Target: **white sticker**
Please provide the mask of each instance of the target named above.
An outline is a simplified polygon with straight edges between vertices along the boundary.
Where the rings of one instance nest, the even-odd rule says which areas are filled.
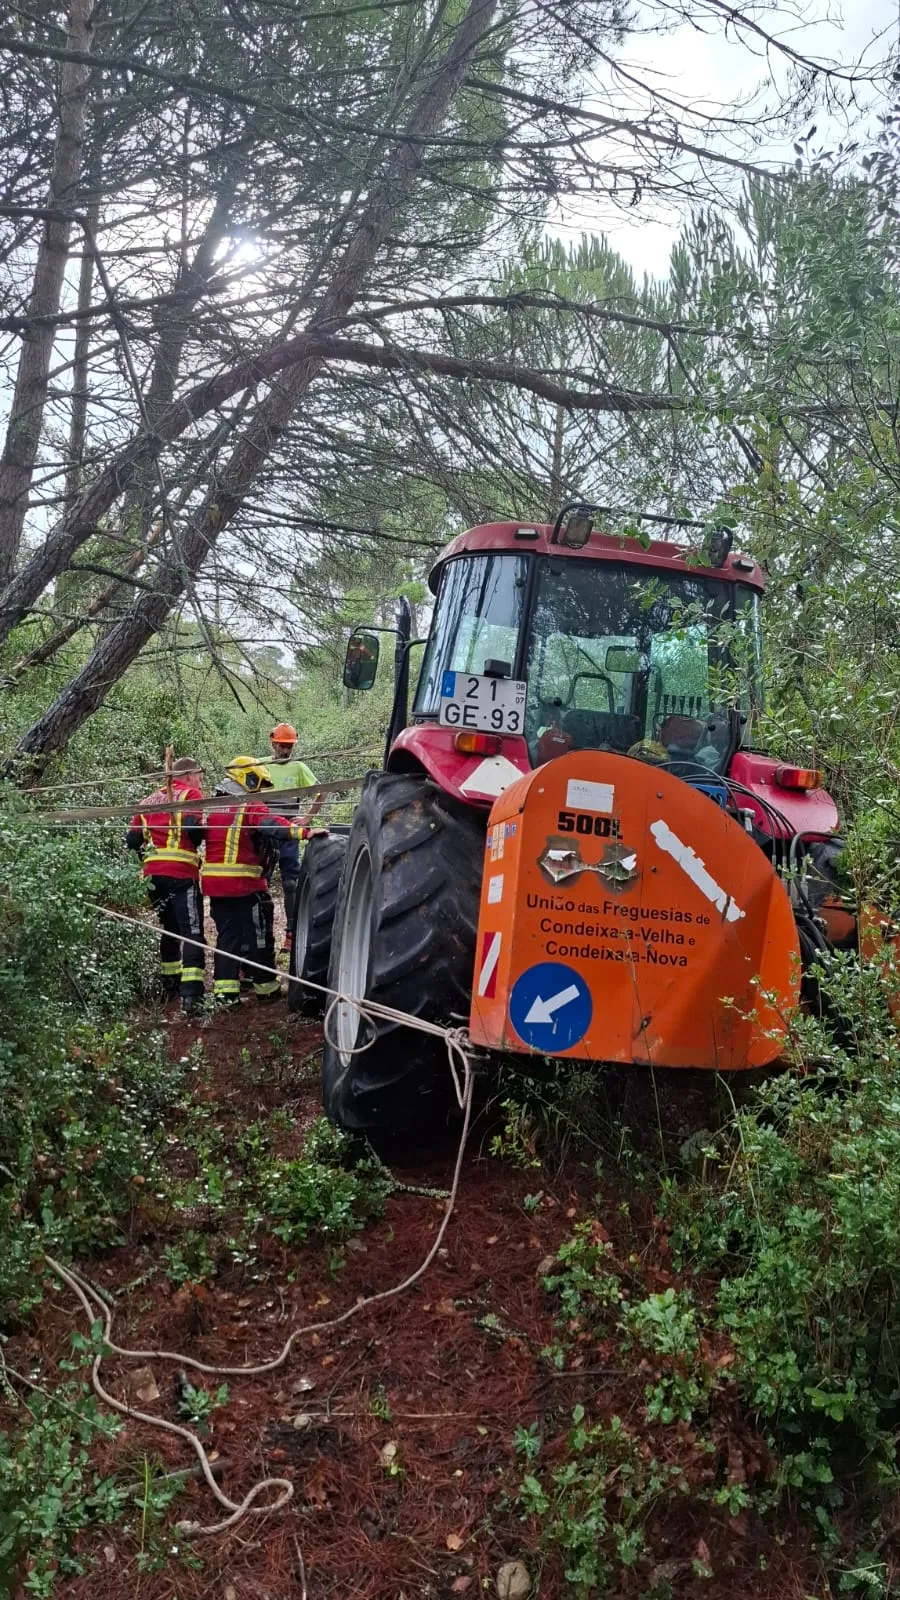
[[[651,824],[650,830],[660,849],[671,856],[710,902],[723,914],[726,921],[735,922],[745,917],[746,913],[736,903],[731,895],[719,885],[706,868],[702,859],[671,830],[662,819]]]
[[[492,876],[489,880],[487,900],[489,904],[496,904],[501,902],[503,894],[504,877],[503,873]]]
[[[503,756],[484,758],[460,785],[461,792],[467,794],[481,794],[497,798],[514,782],[524,775],[519,768]]]
[[[611,784],[572,779],[567,783],[566,803],[568,808],[582,809],[607,814],[612,812],[614,804],[614,788]]]

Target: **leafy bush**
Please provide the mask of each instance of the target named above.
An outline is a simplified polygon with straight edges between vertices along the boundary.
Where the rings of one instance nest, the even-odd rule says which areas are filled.
[[[358,1142],[338,1129],[323,1116],[308,1130],[300,1156],[291,1160],[276,1159],[265,1165],[259,1173],[257,1202],[274,1235],[292,1245],[303,1244],[314,1230],[334,1242],[340,1242],[363,1227],[366,1221],[382,1213],[385,1200],[394,1187],[394,1179],[377,1157],[361,1150]]]
[[[19,1316],[40,1297],[39,1257],[43,1249],[67,1250],[116,1235],[132,1206],[138,1184],[153,1173],[160,1118],[178,1082],[178,1069],[166,1060],[161,1035],[139,1037],[116,1019],[148,983],[154,958],[148,942],[96,915],[92,902],[129,904],[139,892],[133,866],[125,860],[120,836],[98,851],[96,838],[46,830],[18,799],[0,798],[0,1095],[0,1228],[5,1246],[0,1256],[0,1317],[15,1305]]]
[[[691,1293],[670,1288],[661,1293],[652,1293],[642,1300],[624,1307],[618,1327],[624,1336],[625,1349],[633,1344],[656,1363],[656,1376],[645,1388],[648,1420],[669,1423],[676,1421],[690,1422],[707,1399],[710,1386],[709,1375],[702,1362],[696,1312]]]
[[[660,1462],[618,1416],[605,1423],[591,1423],[582,1404],[572,1409],[564,1463],[543,1474],[531,1470],[524,1475],[519,1496],[522,1513],[537,1518],[542,1548],[562,1553],[568,1595],[577,1600],[617,1593],[621,1568],[631,1569],[648,1558],[647,1521],[660,1504],[684,1497],[689,1487],[680,1466]],[[526,1459],[533,1455],[530,1439],[521,1429],[518,1444]]]
[[[821,1025],[809,1020],[803,1041],[806,1056],[820,1060],[819,1070],[805,1077],[781,1076],[770,1081],[713,1142],[720,1176],[706,1184],[670,1182],[664,1202],[674,1225],[672,1240],[678,1262],[699,1269],[714,1268],[721,1275],[712,1316],[735,1347],[732,1374],[781,1455],[781,1478],[814,1501],[836,1502],[839,1491],[825,1487],[836,1473],[868,1458],[891,1476],[895,1473],[894,1437],[900,1389],[900,1313],[896,1291],[900,1270],[900,1041],[883,1004],[877,972],[838,966],[829,981],[832,999],[853,1024],[853,1041],[839,1047]]]
[[[51,1596],[59,1578],[83,1570],[73,1549],[76,1533],[91,1524],[115,1521],[121,1514],[127,1499],[120,1486],[96,1473],[90,1462],[91,1446],[98,1440],[113,1437],[121,1426],[118,1419],[100,1411],[92,1394],[74,1378],[50,1392],[39,1387],[29,1393],[27,1406],[18,1401],[23,1426],[0,1434],[0,1598],[12,1594],[21,1562],[29,1558],[25,1591],[36,1596]]]
[[[887,1006],[895,978],[885,963],[866,965],[838,956],[820,978],[826,1018],[805,1017],[793,1030],[794,1068],[747,1090],[714,1133],[705,1128],[685,1143],[682,1162],[655,1176],[654,1239],[667,1238],[664,1267],[677,1281],[648,1294],[644,1273],[645,1245],[617,1249],[598,1219],[577,1222],[543,1282],[557,1302],[557,1334],[543,1355],[557,1368],[585,1363],[591,1346],[622,1351],[621,1366],[643,1376],[643,1463],[650,1502],[665,1512],[668,1498],[689,1493],[707,1506],[707,1515],[733,1515],[750,1505],[768,1514],[786,1500],[807,1510],[839,1591],[887,1594],[884,1562],[870,1555],[883,1541],[882,1501],[900,1485],[896,1450],[900,1392],[900,1038]],[[519,1447],[530,1462],[520,1501],[543,1547],[564,1549],[572,1594],[615,1592],[621,1567],[654,1560],[654,1531],[645,1527],[643,1556],[631,1545],[632,1522],[620,1502],[621,1466],[612,1466],[607,1421],[580,1413],[552,1463],[543,1465],[541,1443],[520,1429]],[[756,1482],[724,1476],[719,1458],[722,1429],[735,1425],[735,1406],[760,1437],[757,1455],[768,1463]],[[679,1431],[678,1456],[692,1483],[656,1474],[655,1458],[670,1459],[672,1429]],[[850,1495],[855,1518],[837,1516]],[[621,1144],[616,1149],[617,1187],[623,1171]]]
[[[102,1326],[96,1322],[89,1338],[77,1331],[71,1338],[73,1357],[59,1364],[70,1376],[50,1390],[31,1378],[16,1374],[17,1387],[28,1396],[22,1401],[4,1369],[0,1373],[5,1396],[13,1408],[15,1424],[0,1435],[0,1600],[7,1600],[21,1588],[29,1595],[45,1597],[65,1592],[61,1580],[86,1570],[78,1545],[82,1530],[126,1521],[126,1531],[139,1532],[138,1571],[154,1563],[155,1525],[178,1492],[178,1480],[155,1474],[145,1456],[142,1483],[127,1485],[98,1471],[92,1460],[93,1447],[116,1436],[123,1426],[117,1417],[101,1411],[82,1374],[102,1343]],[[130,1510],[135,1527],[127,1526]]]

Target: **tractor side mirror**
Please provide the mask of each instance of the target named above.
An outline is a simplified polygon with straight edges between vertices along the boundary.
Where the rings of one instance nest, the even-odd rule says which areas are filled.
[[[354,632],[348,641],[342,677],[342,681],[345,687],[358,691],[366,691],[372,689],[376,677],[380,648],[380,640],[376,634],[367,632]]]
[[[609,646],[606,651],[605,664],[606,673],[631,674],[638,674],[641,669],[641,655],[637,649],[625,646]]]

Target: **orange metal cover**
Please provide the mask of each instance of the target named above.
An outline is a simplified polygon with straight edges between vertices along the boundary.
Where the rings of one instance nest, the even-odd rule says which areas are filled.
[[[558,758],[511,785],[494,804],[489,819],[470,1022],[471,1039],[486,1047],[592,1060],[737,1070],[765,1065],[779,1056],[791,1014],[799,1004],[800,954],[793,914],[785,888],[752,838],[706,795],[645,762],[604,752],[577,752]]]

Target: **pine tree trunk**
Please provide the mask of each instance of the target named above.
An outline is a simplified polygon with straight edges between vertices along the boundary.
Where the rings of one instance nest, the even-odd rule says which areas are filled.
[[[52,321],[33,321],[25,331],[0,468],[0,586],[8,581],[14,569],[21,541],[42,427],[55,334]],[[52,319],[58,312],[69,248],[72,211],[82,163],[86,98],[91,69],[84,65],[66,61],[62,68],[58,132],[47,205],[48,215],[44,222],[27,312],[33,319]],[[93,0],[71,0],[66,47],[73,52],[88,53],[91,41]]]
[[[0,594],[0,645],[4,642],[51,582],[68,567],[73,555],[97,532],[97,523],[153,461],[161,446],[178,438],[203,417],[220,408],[233,397],[273,378],[303,358],[308,348],[316,343],[314,336],[305,331],[199,383],[168,406],[152,431],[142,430],[123,446],[49,533],[42,546]]]
[[[215,205],[191,260],[181,259],[174,283],[175,300],[171,308],[161,310],[153,368],[144,404],[147,421],[154,429],[173,400],[195,308],[214,272],[216,252],[224,236],[235,190],[234,179],[228,178],[219,189]],[[136,536],[139,544],[147,538],[153,518],[153,501],[158,481],[154,462],[144,462],[125,500],[121,524],[126,533],[136,514]]]
[[[84,453],[87,430],[90,365],[91,321],[88,315],[94,283],[94,256],[86,237],[79,277],[77,308],[80,314],[75,334],[72,375],[72,393],[65,492],[67,506],[72,504],[81,490]],[[99,216],[99,200],[93,199],[88,209],[87,216],[91,237],[95,237]]]
[[[325,352],[314,349],[284,374],[280,382],[257,407],[218,482],[168,560],[156,573],[154,592],[141,594],[130,610],[97,647],[83,669],[25,735],[17,748],[17,775],[32,776],[52,752],[60,750],[92,714],[164,622],[176,600],[199,571],[218,536],[237,511],[254,480],[267,461],[299,401],[327,360]],[[464,80],[474,54],[496,11],[496,0],[470,0],[449,49],[422,87],[404,131],[406,136],[375,187],[306,333],[327,332],[352,307],[405,203],[420,168],[428,138],[441,125]]]

